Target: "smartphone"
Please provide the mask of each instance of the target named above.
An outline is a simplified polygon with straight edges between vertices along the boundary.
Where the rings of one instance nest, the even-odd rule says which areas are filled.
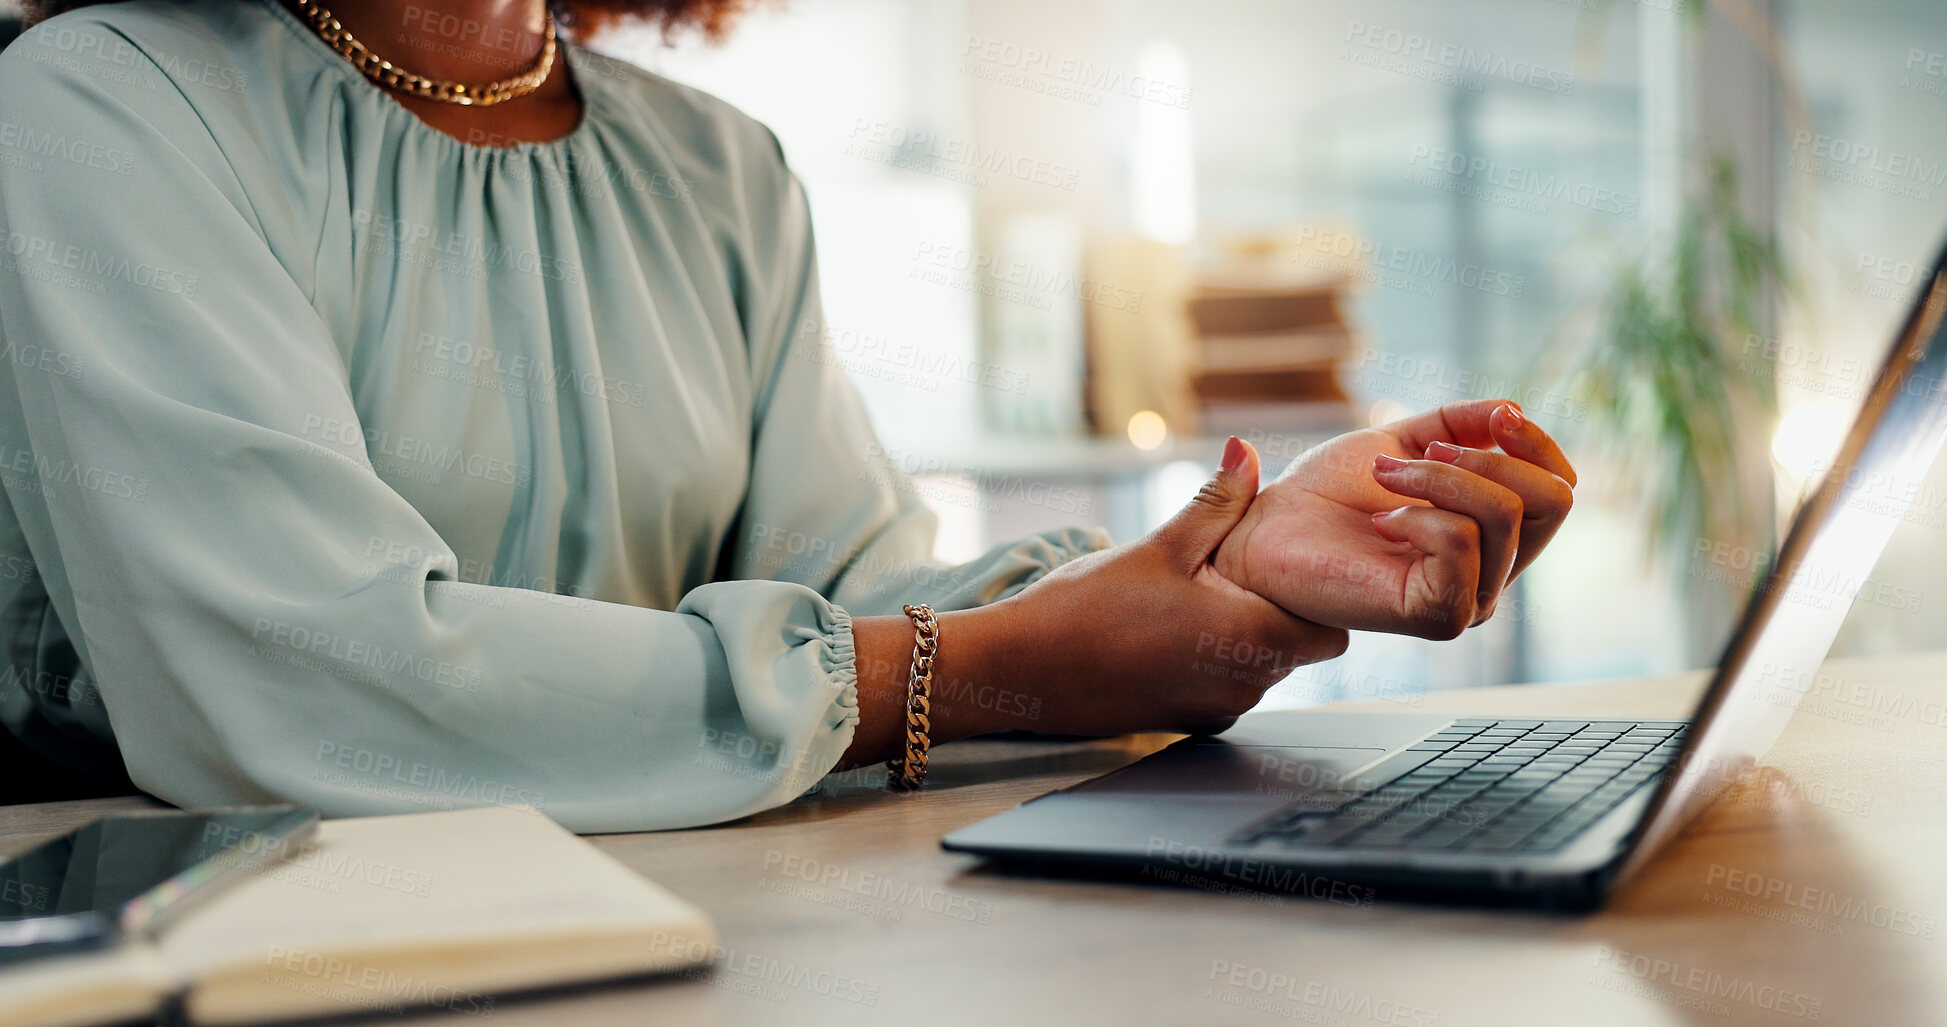
[[[283,859],[316,830],[318,814],[290,806],[263,806],[194,811],[146,811],[110,815],[0,864],[0,968],[23,961],[106,948],[126,939],[151,935],[227,883]]]

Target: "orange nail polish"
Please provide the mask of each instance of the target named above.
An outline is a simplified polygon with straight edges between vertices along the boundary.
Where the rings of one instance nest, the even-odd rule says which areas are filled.
[[[1524,425],[1525,419],[1519,408],[1512,404],[1507,404],[1502,408],[1507,422],[1510,428],[1519,429]]]

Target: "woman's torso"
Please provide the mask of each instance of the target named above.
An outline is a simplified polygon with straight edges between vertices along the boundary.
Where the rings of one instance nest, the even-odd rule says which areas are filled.
[[[366,81],[273,0],[142,0],[122,5],[173,23],[139,40],[170,81],[113,50],[119,42],[50,34],[47,59],[91,61],[186,93],[215,137],[268,244],[338,343],[360,424],[307,423],[304,430],[332,450],[361,435],[375,472],[419,510],[461,557],[463,579],[667,608],[709,577],[744,490],[754,391],[738,296],[741,254],[722,166],[730,135],[754,127],[721,103],[572,45],[563,51],[587,104],[582,124],[556,143],[498,148],[469,144],[432,130]]]
[[[323,460],[362,459],[425,518],[458,558],[460,579],[665,609],[716,573],[746,491],[761,366],[748,341],[751,224],[782,171],[769,132],[723,103],[572,45],[562,51],[586,103],[582,123],[556,143],[498,148],[469,144],[432,130],[362,77],[274,0],[129,0],[99,19],[58,19],[20,41],[21,58],[106,77],[123,88],[180,90],[222,154],[225,166],[208,169],[254,225],[336,345],[356,422],[310,417],[301,426]],[[108,726],[82,669],[59,687],[1,691],[0,708],[29,701],[49,720],[103,738]],[[13,588],[2,626],[16,648],[40,649],[38,677],[48,677],[60,631],[43,588]],[[94,154],[71,173],[121,175],[142,188],[134,155]],[[162,293],[196,290],[196,276],[161,267],[130,270]],[[33,566],[17,524],[0,531],[0,566]],[[391,565],[421,563],[396,540],[374,532],[367,556]],[[53,140],[20,159],[72,161],[86,140]],[[0,709],[17,728],[29,711]]]

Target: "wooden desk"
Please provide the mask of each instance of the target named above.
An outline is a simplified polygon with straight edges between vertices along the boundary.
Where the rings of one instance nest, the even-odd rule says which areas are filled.
[[[937,848],[939,835],[1048,790],[1109,770],[1168,741],[1160,735],[1091,743],[974,743],[942,749],[928,791],[894,797],[861,779],[837,779],[790,807],[720,829],[596,838],[596,844],[710,911],[729,949],[713,974],[699,979],[646,981],[498,1003],[491,1020],[498,1025],[1177,1023],[1181,1024],[1618,1025],[1792,1023],[1907,1025],[1947,1023],[1947,820],[1947,653],[1827,664],[1831,688],[1814,695],[1766,763],[1706,813],[1602,913],[1581,918],[1405,905],[1349,906],[1332,902],[1115,884],[1006,878]],[[1676,716],[1686,713],[1702,679],[1694,676],[1583,686],[1513,688],[1431,695],[1420,705],[1369,703],[1364,709],[1555,716]],[[0,851],[10,852],[118,804],[97,802],[0,809]],[[459,1021],[459,1014],[418,1014],[404,1023]]]

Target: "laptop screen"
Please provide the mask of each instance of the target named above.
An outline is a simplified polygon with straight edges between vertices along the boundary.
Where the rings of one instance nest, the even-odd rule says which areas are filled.
[[[1624,875],[1632,873],[1676,831],[1762,756],[1779,737],[1804,692],[1809,689],[1853,602],[1896,528],[1906,519],[1947,432],[1947,262],[1945,252],[1933,268],[1855,422],[1819,485],[1804,498],[1771,566],[1753,594],[1693,722],[1687,745],[1639,828]]]

